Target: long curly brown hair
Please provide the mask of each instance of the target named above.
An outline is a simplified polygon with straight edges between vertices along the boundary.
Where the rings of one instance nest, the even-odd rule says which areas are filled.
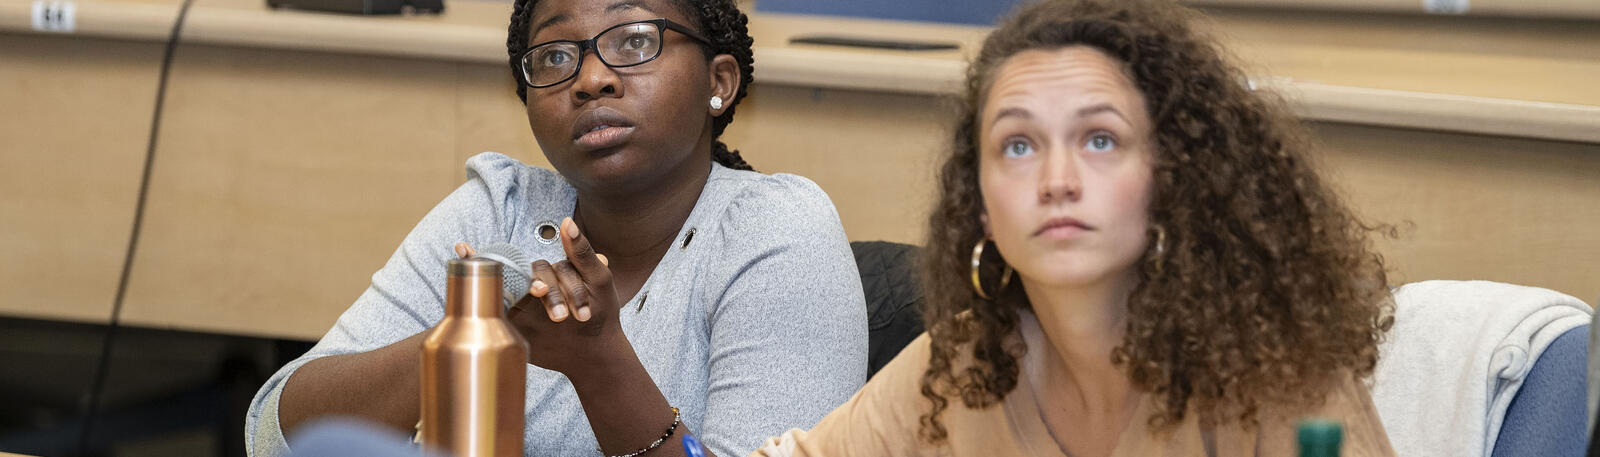
[[[1337,381],[1369,375],[1376,364],[1378,343],[1393,321],[1382,258],[1372,250],[1369,234],[1394,232],[1392,228],[1362,223],[1321,180],[1310,157],[1311,136],[1279,100],[1251,90],[1244,75],[1230,63],[1214,41],[1193,29],[1199,15],[1173,3],[1152,1],[1061,0],[1031,4],[1016,11],[989,36],[969,69],[952,145],[939,176],[940,196],[929,220],[928,245],[923,257],[924,317],[931,339],[931,361],[922,381],[922,393],[933,405],[922,418],[921,439],[938,444],[948,436],[938,417],[953,397],[973,409],[996,403],[1017,386],[1020,355],[1027,349],[1016,335],[1020,311],[1031,307],[1021,287],[1012,286],[980,299],[970,284],[973,245],[985,239],[980,216],[978,115],[993,77],[1007,58],[1026,50],[1087,46],[1112,56],[1145,98],[1153,127],[1153,194],[1149,211],[1151,248],[1135,266],[1139,284],[1128,299],[1126,335],[1110,356],[1139,390],[1155,396],[1157,409],[1149,421],[1159,431],[1181,422],[1190,409],[1215,423],[1237,422],[1253,428],[1262,406],[1293,408],[1319,404]],[[989,253],[981,267],[986,291],[999,289],[1003,260]]]

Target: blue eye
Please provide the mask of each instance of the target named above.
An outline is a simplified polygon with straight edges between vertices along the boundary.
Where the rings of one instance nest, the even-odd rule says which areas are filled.
[[[1084,146],[1085,150],[1092,152],[1108,152],[1114,148],[1117,144],[1116,140],[1108,134],[1100,133],[1090,137]]]
[[[1020,157],[1028,155],[1034,152],[1032,145],[1024,141],[1016,139],[1006,141],[1002,147],[1002,151],[1005,157]]]

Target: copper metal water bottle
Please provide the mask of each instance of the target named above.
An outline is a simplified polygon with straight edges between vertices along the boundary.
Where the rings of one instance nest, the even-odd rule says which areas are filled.
[[[527,344],[506,319],[502,296],[502,265],[491,260],[471,258],[449,261],[445,316],[423,342],[421,382],[421,426],[419,439],[426,448],[449,452],[456,457],[522,456],[523,452]]]

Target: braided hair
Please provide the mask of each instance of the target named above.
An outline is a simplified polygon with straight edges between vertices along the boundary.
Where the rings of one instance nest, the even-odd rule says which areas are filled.
[[[697,29],[710,43],[702,43],[701,47],[708,60],[719,54],[727,54],[735,58],[738,64],[741,80],[738,90],[721,115],[713,119],[711,160],[733,169],[755,171],[738,152],[717,139],[732,121],[736,106],[746,95],[753,78],[752,40],[747,29],[748,17],[737,8],[736,0],[670,0],[675,7],[691,20],[690,26]],[[538,0],[515,0],[508,31],[507,48],[512,76],[516,83],[516,94],[526,104],[527,85],[519,75],[519,59],[528,49],[531,13]]]

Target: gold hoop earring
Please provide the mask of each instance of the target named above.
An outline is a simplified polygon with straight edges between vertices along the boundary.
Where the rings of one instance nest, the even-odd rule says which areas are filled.
[[[1165,248],[1167,241],[1164,229],[1159,225],[1153,225],[1156,236],[1153,250],[1152,261],[1156,274],[1160,274],[1164,271],[1162,266],[1166,249]]]
[[[981,283],[980,269],[981,263],[981,258],[988,240],[986,239],[979,239],[973,250],[971,260],[971,268],[970,279],[974,290],[979,297],[986,300],[992,299],[984,290]],[[1007,264],[1004,269],[999,288],[996,292],[997,294],[1008,286],[1010,278],[1013,273],[1013,269]]]

